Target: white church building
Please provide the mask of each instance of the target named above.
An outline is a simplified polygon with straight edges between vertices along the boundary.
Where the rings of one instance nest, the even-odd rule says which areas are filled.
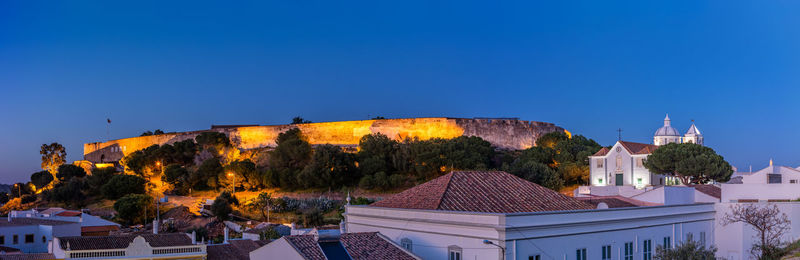
[[[619,140],[609,149],[605,147],[590,157],[590,186],[633,186],[637,188],[642,188],[648,186],[666,185],[676,181],[663,176],[650,173],[644,166],[646,159],[658,146],[670,143],[694,143],[703,145],[705,139],[693,122],[683,137],[671,124],[671,120],[667,115],[661,128],[657,129],[653,137],[653,144],[639,143]]]

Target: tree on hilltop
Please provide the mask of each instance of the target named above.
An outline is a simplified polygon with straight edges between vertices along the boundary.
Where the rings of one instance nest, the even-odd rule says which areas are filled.
[[[290,124],[301,124],[312,123],[312,121],[306,120],[301,117],[297,116],[292,119],[292,123]]]
[[[31,175],[31,182],[36,188],[37,189],[41,189],[45,187],[51,183],[54,179],[53,175],[50,172],[46,171],[40,171]]]
[[[66,153],[65,148],[60,144],[55,142],[50,144],[42,144],[40,151],[42,163],[41,164],[42,169],[47,171],[54,175],[55,175],[59,167],[66,162]]]

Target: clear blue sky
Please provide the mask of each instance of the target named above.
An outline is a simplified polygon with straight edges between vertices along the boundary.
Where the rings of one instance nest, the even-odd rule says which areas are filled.
[[[56,141],[66,145],[69,161],[82,159],[82,143],[106,139],[106,116],[112,119],[111,138],[125,138],[158,128],[170,131],[206,129],[212,124],[279,124],[299,115],[313,121],[365,119],[370,116],[399,117],[445,116],[456,117],[513,117],[554,123],[610,146],[622,127],[625,140],[648,142],[667,112],[682,133],[694,118],[707,143],[738,168],[765,166],[770,158],[783,165],[800,166],[798,129],[800,61],[800,1],[572,1],[513,2],[355,1],[284,1],[249,3],[207,3],[203,1],[74,1],[62,2],[4,1],[0,5],[0,184],[27,180],[31,173],[40,169],[39,145]]]

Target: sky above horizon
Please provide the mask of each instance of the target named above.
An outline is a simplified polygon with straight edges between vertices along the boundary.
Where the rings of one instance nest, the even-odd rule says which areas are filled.
[[[212,124],[285,124],[298,115],[314,122],[367,119],[371,117],[518,117],[525,120],[551,122],[608,146],[616,142],[619,127],[625,140],[649,143],[667,113],[682,134],[694,119],[707,144],[740,169],[765,167],[771,157],[777,165],[800,166],[800,157],[794,154],[800,142],[796,132],[800,107],[792,105],[800,93],[800,1],[671,1],[667,2],[617,1],[478,2],[466,1],[405,1],[401,2],[359,1],[262,1],[232,4],[201,1],[79,1],[42,3],[27,1],[2,1],[0,9],[0,183],[27,182],[31,173],[40,170],[39,146],[56,141],[66,146],[69,161],[82,159],[82,143],[106,140],[106,118],[111,118],[110,139],[136,136],[147,130],[181,131],[207,129]]]

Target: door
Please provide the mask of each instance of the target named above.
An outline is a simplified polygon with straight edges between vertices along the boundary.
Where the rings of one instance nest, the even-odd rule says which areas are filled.
[[[615,185],[618,186],[623,186],[623,174],[615,174]]]

